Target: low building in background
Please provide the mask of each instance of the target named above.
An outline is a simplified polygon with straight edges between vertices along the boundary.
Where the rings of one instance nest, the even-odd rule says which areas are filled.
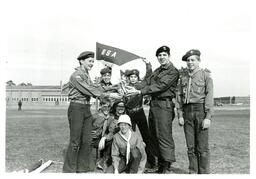
[[[214,98],[214,105],[219,106],[221,106],[225,104],[241,105],[250,105],[250,96],[230,96],[226,97],[222,97]]]
[[[68,95],[68,83],[63,85],[59,85],[53,86],[48,85],[44,86],[22,85],[15,86],[17,85],[7,85],[6,88],[6,105],[11,107],[12,106],[18,106],[18,101],[21,100],[22,102],[22,106],[65,106],[69,104]],[[91,97],[91,104],[95,104],[95,99]]]
[[[68,100],[68,91],[67,87],[64,91],[60,85],[56,86],[6,86],[6,105],[9,106],[17,105],[19,100],[23,101],[22,102],[22,105],[26,106],[27,105],[51,105],[49,106],[58,105],[66,105],[69,103]]]

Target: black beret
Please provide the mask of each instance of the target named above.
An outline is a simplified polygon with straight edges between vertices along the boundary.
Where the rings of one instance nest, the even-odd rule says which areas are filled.
[[[133,75],[137,75],[139,78],[139,71],[137,69],[133,69],[132,71],[131,69],[127,76]]]
[[[187,61],[187,58],[193,55],[198,55],[196,56],[200,57],[201,53],[200,51],[196,49],[191,49],[193,50],[189,50],[182,58],[182,61]]]
[[[77,60],[81,60],[86,59],[90,57],[94,58],[94,52],[88,51],[84,51],[86,52],[82,52],[78,57]]]
[[[156,52],[156,56],[160,55],[159,54],[159,53],[164,52],[166,52],[169,56],[170,54],[170,48],[167,46],[161,46],[163,47],[158,48]]]
[[[129,76],[131,71],[127,69],[128,70],[125,70],[124,74],[125,76]]]
[[[102,74],[100,75],[103,75],[107,73],[111,73],[110,74],[112,73],[112,68],[108,67],[104,67],[106,68],[101,69],[100,73]]]

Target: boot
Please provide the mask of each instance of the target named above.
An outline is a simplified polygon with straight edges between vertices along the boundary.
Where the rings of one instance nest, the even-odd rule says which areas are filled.
[[[169,166],[170,166],[170,162],[164,161],[164,162],[160,164],[158,169],[157,173],[162,174],[166,174]]]

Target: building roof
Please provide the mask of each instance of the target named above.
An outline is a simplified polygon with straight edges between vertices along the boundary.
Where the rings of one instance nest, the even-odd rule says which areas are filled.
[[[52,86],[48,85],[46,86],[6,86],[6,89],[43,89],[41,90],[46,89],[60,89],[61,88],[60,85],[56,86]]]

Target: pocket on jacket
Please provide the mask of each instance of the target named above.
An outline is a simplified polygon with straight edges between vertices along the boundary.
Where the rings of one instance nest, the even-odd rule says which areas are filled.
[[[202,91],[203,91],[205,87],[205,83],[203,82],[195,82],[194,89],[196,90],[194,92],[198,93],[202,93]]]

